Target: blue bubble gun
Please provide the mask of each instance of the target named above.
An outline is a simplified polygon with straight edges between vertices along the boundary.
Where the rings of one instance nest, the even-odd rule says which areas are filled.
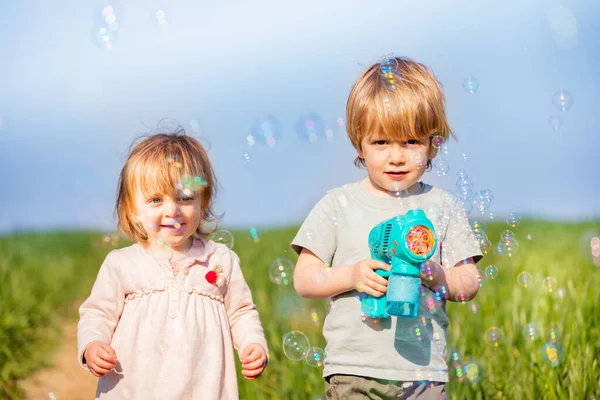
[[[361,312],[364,318],[386,318],[390,316],[413,318],[417,317],[420,293],[420,264],[426,261],[434,254],[437,244],[434,228],[432,223],[421,209],[414,209],[409,211],[403,216],[397,216],[378,224],[370,231],[368,239],[371,257],[376,260],[384,262],[391,266],[391,270],[375,269],[376,274],[388,279],[388,292],[380,297],[374,297],[363,292],[361,303]]]

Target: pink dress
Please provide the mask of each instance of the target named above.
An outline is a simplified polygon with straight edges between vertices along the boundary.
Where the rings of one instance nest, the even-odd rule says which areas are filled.
[[[268,350],[263,329],[248,286],[244,279],[237,255],[224,245],[204,240],[195,240],[185,259],[177,263],[180,267],[174,271],[166,260],[161,261],[148,254],[140,244],[112,251],[106,257],[100,269],[90,296],[81,306],[78,333],[79,364],[87,370],[83,354],[86,346],[95,339],[109,344],[116,352],[118,361],[115,369],[99,380],[95,399],[109,400],[118,399],[178,399],[238,399],[238,393],[234,347],[240,354],[249,343],[258,343]]]

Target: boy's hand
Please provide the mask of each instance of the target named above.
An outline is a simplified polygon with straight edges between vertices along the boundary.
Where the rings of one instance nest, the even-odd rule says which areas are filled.
[[[383,269],[388,271],[392,268],[388,264],[372,259],[366,259],[351,266],[351,272],[352,286],[357,290],[368,294],[375,297],[379,297],[387,292],[388,281],[373,271],[376,269]]]
[[[116,365],[117,357],[114,349],[104,342],[99,341],[95,341],[90,343],[83,354],[90,372],[99,378],[109,373]]]
[[[256,343],[251,343],[245,347],[243,351],[240,355],[240,360],[242,364],[242,374],[246,379],[251,380],[255,379],[261,375],[267,364],[267,355],[265,349],[260,345]]]

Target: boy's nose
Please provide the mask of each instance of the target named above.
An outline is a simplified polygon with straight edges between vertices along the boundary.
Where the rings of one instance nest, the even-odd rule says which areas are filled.
[[[405,164],[406,162],[406,150],[401,146],[397,144],[391,146],[389,156],[389,162],[393,164]]]

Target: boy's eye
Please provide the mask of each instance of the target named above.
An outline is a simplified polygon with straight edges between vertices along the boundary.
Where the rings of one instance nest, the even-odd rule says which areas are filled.
[[[412,139],[407,141],[407,144],[412,145],[420,144],[420,141],[415,139]]]
[[[374,141],[374,144],[379,145],[383,145],[387,144],[387,141],[385,140],[378,140]]]
[[[193,201],[194,199],[193,197],[185,196],[179,198],[181,199],[179,200],[184,201]]]

